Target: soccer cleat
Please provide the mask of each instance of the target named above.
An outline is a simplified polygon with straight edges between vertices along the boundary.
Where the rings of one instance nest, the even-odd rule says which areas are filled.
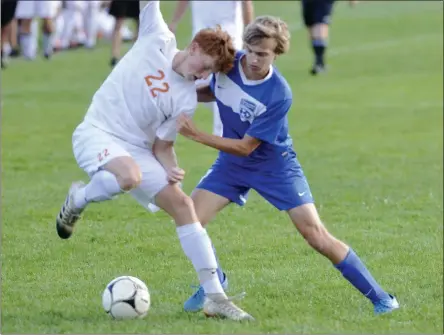
[[[188,312],[196,312],[200,311],[203,307],[205,299],[205,295],[204,290],[202,286],[199,286],[198,290],[184,303],[184,310]],[[224,279],[222,283],[221,284],[224,291],[226,291],[228,287],[228,279],[224,272]]]
[[[83,208],[79,209],[74,206],[74,195],[76,191],[85,186],[83,182],[80,181],[72,183],[65,201],[56,219],[56,226],[57,232],[60,238],[65,239],[69,238],[72,235],[74,227],[84,209]]]
[[[390,298],[381,300],[374,304],[374,313],[378,315],[383,314],[389,313],[399,308],[400,307],[399,303],[396,298],[395,296],[389,295]]]
[[[238,297],[218,299],[211,299],[206,297],[204,302],[203,309],[204,314],[208,317],[213,317],[224,318],[236,321],[254,321],[254,318],[252,316],[241,309],[232,302],[232,300],[238,298]]]
[[[313,66],[313,67],[310,71],[311,75],[315,76],[316,75],[321,74],[327,71],[324,65],[320,64],[317,64]]]

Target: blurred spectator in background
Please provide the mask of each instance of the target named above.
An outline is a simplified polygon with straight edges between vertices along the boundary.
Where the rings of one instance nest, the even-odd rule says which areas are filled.
[[[329,26],[331,19],[332,12],[335,0],[301,0],[303,21],[309,33],[310,40],[314,55],[314,60],[313,65],[310,71],[312,75],[317,75],[326,71],[325,58],[325,53],[327,48],[329,32]],[[354,0],[348,0],[351,6],[355,5],[358,2]]]
[[[115,0],[110,2],[109,13],[111,15],[116,19],[113,32],[112,41],[112,49],[111,66],[114,66],[118,61],[120,57],[122,37],[121,36],[121,29],[124,23],[125,19],[130,18],[135,20],[137,25],[136,32],[134,38],[137,39],[137,34],[139,23],[139,15],[140,11],[139,6],[139,1],[119,1]]]
[[[1,60],[1,67],[2,69],[6,67],[6,56],[11,50],[5,51],[6,45],[11,49],[10,39],[11,33],[11,29],[13,21],[15,14],[17,3],[19,1],[9,0],[1,0]]]

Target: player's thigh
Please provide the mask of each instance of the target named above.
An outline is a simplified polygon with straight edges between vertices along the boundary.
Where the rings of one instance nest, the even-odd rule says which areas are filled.
[[[149,204],[156,204],[155,198],[158,193],[169,184],[167,178],[167,174],[165,170],[149,149],[129,145],[125,146],[125,148],[132,156],[140,169],[141,175],[141,181],[139,185],[129,193],[145,208],[149,210]]]
[[[249,189],[249,187],[245,184],[242,172],[236,171],[228,166],[230,165],[216,163],[211,167],[200,181],[196,187],[196,190],[205,190],[215,194],[241,206],[245,204],[247,200]]]
[[[77,127],[74,132],[72,137],[72,141],[74,156],[80,168],[84,170],[90,177],[102,168],[114,174],[117,178],[121,187],[125,190],[135,186],[141,178],[141,174],[140,169],[135,161],[119,140],[107,133],[89,124],[84,122]]]
[[[197,216],[202,225],[208,224],[217,214],[219,212],[228,205],[232,202],[227,198],[218,194],[208,191],[208,190],[196,188],[192,193],[191,196]]]
[[[35,17],[37,15],[36,10],[36,1],[19,0],[17,4],[16,12],[15,13],[15,17],[19,19],[31,19]]]

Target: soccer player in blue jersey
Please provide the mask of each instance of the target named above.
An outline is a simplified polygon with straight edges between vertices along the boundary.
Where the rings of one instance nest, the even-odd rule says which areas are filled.
[[[328,232],[320,219],[307,181],[292,145],[292,140],[289,134],[287,115],[292,105],[292,92],[286,80],[273,65],[275,58],[289,49],[290,36],[286,23],[275,17],[263,16],[257,18],[247,26],[243,37],[245,50],[237,53],[233,69],[226,74],[219,73],[215,75],[209,85],[198,89],[198,99],[203,102],[216,100],[218,105],[223,126],[223,137],[206,133],[198,129],[189,117],[183,115],[179,118],[177,125],[179,132],[185,137],[220,151],[218,158],[193,192],[192,196],[200,222],[205,225],[220,211],[232,202],[241,206],[245,204],[249,190],[254,189],[277,209],[286,211],[293,223],[311,247],[329,259],[333,264],[351,284],[373,303],[375,313],[380,314],[389,312],[399,307],[397,299],[382,289],[353,250]],[[185,311],[195,311],[201,309],[204,299],[203,288],[200,289],[184,303]],[[218,271],[219,279],[225,288],[228,280],[219,265]]]

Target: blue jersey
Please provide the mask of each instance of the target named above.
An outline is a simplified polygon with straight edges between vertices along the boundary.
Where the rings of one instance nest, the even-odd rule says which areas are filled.
[[[296,155],[292,146],[292,140],[289,134],[287,115],[292,104],[292,92],[286,80],[275,67],[271,67],[267,77],[259,81],[252,81],[247,79],[242,69],[241,62],[244,52],[237,52],[233,69],[227,74],[219,73],[213,76],[210,86],[216,98],[223,127],[223,138],[241,139],[246,135],[259,139],[263,142],[247,157],[242,157],[223,152],[219,153],[219,161],[257,170],[280,170],[287,164],[289,159],[295,162]]]
[[[248,80],[242,70],[241,60],[244,56],[244,52],[237,52],[234,67],[228,74],[216,74],[212,79],[210,86],[216,98],[223,127],[223,138],[242,139],[246,134],[262,141],[258,148],[247,157],[241,157],[223,152],[219,152],[219,157],[197,186],[198,189],[203,189],[219,195],[235,203],[242,205],[246,203],[250,188],[256,191],[279,210],[288,210],[314,201],[307,181],[292,146],[292,140],[289,134],[287,115],[292,104],[292,94],[289,85],[275,67],[271,68],[266,78],[259,81]]]

